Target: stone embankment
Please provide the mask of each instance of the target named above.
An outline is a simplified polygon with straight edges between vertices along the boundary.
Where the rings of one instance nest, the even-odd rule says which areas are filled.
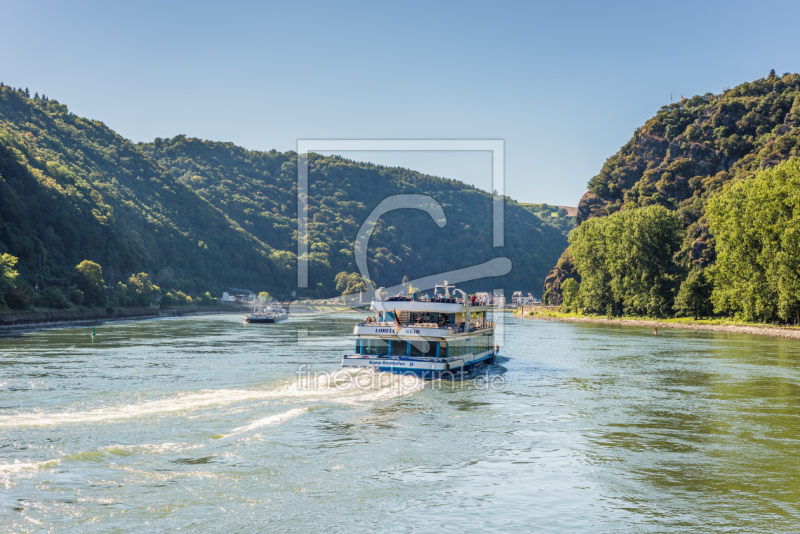
[[[0,314],[0,332],[12,330],[27,329],[34,329],[63,326],[90,325],[110,321],[146,319],[212,313],[243,313],[243,309],[217,306],[189,306],[162,310],[152,307],[118,309],[110,312],[104,309],[64,310],[60,311],[34,312],[13,312]]]

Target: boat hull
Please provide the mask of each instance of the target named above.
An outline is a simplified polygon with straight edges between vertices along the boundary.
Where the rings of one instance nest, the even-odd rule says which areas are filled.
[[[286,319],[286,316],[276,317],[253,317],[245,316],[243,319],[244,322],[250,324],[270,324],[280,322]]]
[[[417,376],[424,379],[436,379],[444,377],[452,377],[464,374],[472,369],[475,365],[483,363],[492,363],[495,354],[492,350],[483,354],[466,358],[452,359],[440,359],[434,360],[430,359],[361,357],[357,355],[345,356],[342,360],[342,368],[354,368],[371,369],[398,374],[408,374]]]

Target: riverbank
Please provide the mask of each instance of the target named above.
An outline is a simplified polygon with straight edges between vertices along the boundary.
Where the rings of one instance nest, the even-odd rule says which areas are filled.
[[[561,322],[606,324],[617,325],[667,329],[681,329],[711,331],[787,338],[800,339],[800,328],[745,324],[733,324],[710,321],[694,321],[687,319],[660,320],[639,318],[633,319],[613,319],[598,317],[575,316],[571,314],[551,313],[534,313],[531,315],[512,315],[512,317],[518,318]]]
[[[111,312],[104,309],[77,309],[53,311],[37,311],[9,312],[0,314],[0,333],[21,330],[30,330],[68,326],[93,325],[114,321],[151,319],[162,317],[175,317],[189,315],[224,313],[243,313],[242,308],[233,308],[217,306],[187,306],[161,310],[151,307],[118,309]]]

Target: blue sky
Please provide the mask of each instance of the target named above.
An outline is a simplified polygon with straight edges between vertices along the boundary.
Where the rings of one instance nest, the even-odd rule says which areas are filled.
[[[506,193],[521,201],[576,205],[590,180],[641,124],[672,98],[714,92],[765,76],[772,67],[779,73],[800,71],[800,50],[792,28],[800,13],[800,4],[788,2],[618,2],[611,4],[584,2],[408,2],[388,4],[373,2],[66,2],[3,0],[3,51],[0,55],[0,79],[8,85],[28,87],[68,105],[73,113],[100,120],[134,142],[180,134],[235,143],[254,150],[294,150],[297,139],[505,139]],[[343,155],[406,166],[489,188],[489,154],[380,154]]]

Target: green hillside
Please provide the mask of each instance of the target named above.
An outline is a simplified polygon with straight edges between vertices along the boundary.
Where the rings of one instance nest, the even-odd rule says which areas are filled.
[[[566,209],[558,206],[546,204],[519,203],[519,205],[535,214],[544,221],[560,229],[566,237],[574,227],[575,229],[576,221],[574,216],[569,216]]]
[[[297,245],[296,153],[251,152],[228,143],[215,143],[182,137],[135,146],[100,122],[77,117],[61,103],[4,86],[0,90],[0,253],[17,257],[18,284],[65,285],[75,265],[86,259],[102,265],[102,277],[109,285],[127,281],[132,273],[147,272],[162,289],[181,289],[193,295],[234,285],[288,296],[296,287]],[[533,290],[542,285],[545,274],[567,243],[557,226],[543,221],[508,198],[506,205],[505,247],[495,249],[491,243],[491,195],[457,181],[427,176],[412,171],[310,155],[310,287],[297,295],[326,296],[336,294],[335,275],[356,270],[350,249],[362,221],[381,200],[395,193],[419,193],[434,196],[442,205],[449,222],[441,230],[426,214],[410,210],[385,216],[374,233],[369,252],[371,276],[381,285],[393,285],[402,280],[477,264],[497,256],[510,257],[514,269],[501,280],[481,280],[476,287]]]
[[[507,200],[505,215],[505,247],[492,248],[491,219],[491,195],[459,181],[438,178],[399,168],[392,168],[311,154],[309,158],[309,213],[310,287],[328,291],[336,273],[357,271],[351,250],[360,225],[381,201],[391,195],[413,193],[429,195],[442,204],[448,224],[440,229],[423,212],[408,210],[386,214],[373,233],[368,254],[371,277],[380,285],[398,284],[404,276],[414,278],[469,266],[503,255],[512,259],[514,269],[500,280],[481,280],[474,287],[534,290],[542,284],[548,268],[546,258],[556,259],[567,242],[557,223],[543,221],[513,201]],[[268,243],[276,249],[271,256],[295,276],[296,260],[296,157],[294,153],[254,152],[226,143],[215,143],[179,136],[170,140],[157,139],[154,143],[140,145],[141,149],[204,199],[223,210],[226,214],[258,239]]]
[[[777,76],[772,72],[769,77],[743,84],[717,95],[708,93],[662,107],[654,117],[646,122],[618,152],[607,160],[599,174],[590,180],[589,189],[579,203],[578,223],[645,206],[660,205],[678,214],[684,229],[681,242],[674,252],[673,266],[668,269],[674,279],[671,298],[675,296],[682,281],[693,268],[703,268],[715,263],[717,256],[715,239],[710,230],[706,210],[709,199],[720,193],[727,184],[750,179],[761,170],[770,168],[800,153],[800,74]],[[561,283],[570,278],[581,279],[568,248],[546,280],[545,291],[550,303],[561,303]]]

